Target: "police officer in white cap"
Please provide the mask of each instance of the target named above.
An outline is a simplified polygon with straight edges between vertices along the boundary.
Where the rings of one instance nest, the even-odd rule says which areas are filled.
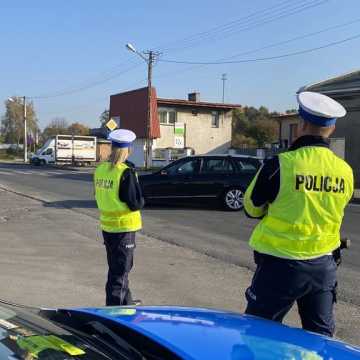
[[[250,239],[250,245],[254,250],[254,257],[257,268],[250,286],[246,291],[247,305],[246,313],[281,322],[296,301],[304,329],[330,336],[334,333],[333,305],[336,300],[336,264],[332,253],[340,246],[340,229],[345,208],[353,194],[353,172],[349,165],[330,150],[328,139],[335,129],[336,118],[345,116],[346,112],[342,105],[322,94],[311,92],[302,92],[298,94],[299,111],[302,121],[300,128],[300,135],[287,151],[265,162],[245,193],[244,203],[247,216],[262,219],[255,228]]]
[[[142,223],[140,211],[144,205],[144,199],[134,170],[127,161],[133,141],[137,138],[131,130],[120,129],[111,132],[108,138],[112,143],[112,151],[109,160],[100,164],[95,171],[94,181],[96,201],[100,212],[100,222],[107,254],[108,266],[108,277],[106,287],[106,306],[136,304],[132,298],[128,282],[128,276],[133,264],[133,259],[135,247],[135,233],[142,228]]]

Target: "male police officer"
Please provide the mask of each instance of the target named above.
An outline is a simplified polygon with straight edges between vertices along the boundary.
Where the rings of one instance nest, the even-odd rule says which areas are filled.
[[[95,172],[94,180],[96,201],[100,212],[100,220],[107,254],[108,266],[108,278],[106,286],[106,305],[125,305],[138,303],[133,301],[128,284],[128,276],[133,264],[133,258],[135,246],[135,232],[141,229],[142,225],[140,210],[144,204],[140,186],[138,182],[137,177],[133,169],[129,167],[129,163],[127,159],[130,153],[130,147],[136,136],[132,131],[122,129],[113,131],[109,134],[109,138],[112,142],[112,150],[109,161],[104,162],[98,166]]]
[[[246,213],[252,218],[263,218],[254,230],[250,240],[250,245],[254,250],[254,257],[257,268],[250,287],[245,291],[248,304],[246,313],[281,322],[296,300],[304,329],[330,336],[334,333],[333,305],[336,300],[336,266],[332,252],[340,246],[340,229],[345,207],[353,195],[353,175],[351,167],[331,151],[327,139],[334,132],[336,118],[345,116],[346,111],[339,103],[322,94],[310,92],[302,92],[298,94],[299,114],[303,120],[300,137],[294,142],[289,150],[267,161],[257,174],[246,192],[244,201]]]

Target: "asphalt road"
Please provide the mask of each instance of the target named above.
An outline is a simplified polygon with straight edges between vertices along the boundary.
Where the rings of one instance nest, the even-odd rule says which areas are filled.
[[[210,207],[169,207],[152,206],[143,210],[144,226],[144,233],[158,239],[185,247],[190,248],[230,263],[254,269],[251,251],[247,245],[247,241],[256,222],[245,217],[242,212],[231,213]],[[97,219],[97,211],[92,192],[92,175],[90,170],[73,171],[62,169],[29,166],[18,164],[10,164],[0,163],[0,184],[13,190],[43,200],[45,205],[49,207],[68,207]],[[360,205],[350,205],[346,211],[342,230],[342,234],[351,238],[352,245],[350,250],[344,252],[343,264],[339,271],[339,294],[341,299],[356,305],[360,305],[359,291],[360,283],[360,234],[359,228],[360,212]]]

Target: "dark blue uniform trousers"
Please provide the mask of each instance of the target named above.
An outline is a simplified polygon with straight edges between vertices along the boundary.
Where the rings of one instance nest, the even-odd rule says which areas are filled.
[[[296,300],[303,328],[307,330],[329,336],[333,336],[335,326],[333,312],[333,306],[336,301],[336,288],[337,284],[336,277],[336,265],[333,256],[327,255],[316,259],[306,260],[288,260],[254,252],[254,257],[257,268],[253,278],[251,286],[246,290],[246,296],[248,303],[245,313],[276,321],[281,322]]]
[[[109,233],[103,231],[104,244],[106,248],[108,267],[108,276],[106,286],[106,306],[127,305],[132,303],[132,298],[129,285],[128,275],[133,266],[133,259],[135,247],[135,232],[119,233]]]

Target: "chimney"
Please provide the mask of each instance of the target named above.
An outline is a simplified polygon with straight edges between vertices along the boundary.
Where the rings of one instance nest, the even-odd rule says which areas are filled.
[[[198,92],[193,92],[188,94],[188,99],[189,101],[198,102],[200,101],[200,93]]]

